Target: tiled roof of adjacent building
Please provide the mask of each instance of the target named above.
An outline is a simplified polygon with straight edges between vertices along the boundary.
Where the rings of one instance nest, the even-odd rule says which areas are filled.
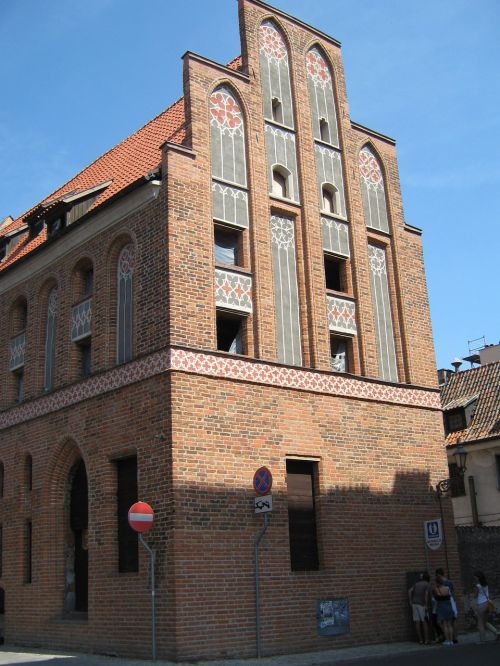
[[[55,203],[68,193],[77,194],[107,181],[112,181],[96,199],[90,210],[94,210],[130,185],[157,168],[161,162],[161,147],[167,140],[182,145],[186,139],[186,121],[184,98],[181,98],[147,124],[97,159],[74,177],[16,220],[4,226],[0,231],[0,238],[11,232],[24,227],[27,218],[39,208],[47,209],[47,204]],[[0,264],[1,272],[42,244],[46,239],[46,228],[39,235],[30,239],[27,230],[23,235],[22,239],[12,251]],[[242,58],[239,56],[227,65],[233,70],[242,70]]]
[[[463,430],[449,433],[446,438],[446,444],[450,445],[467,442],[471,442],[495,436],[500,437],[500,361],[479,366],[469,370],[453,373],[444,385],[441,392],[441,401],[444,411],[465,407],[477,398],[476,408],[469,426]]]

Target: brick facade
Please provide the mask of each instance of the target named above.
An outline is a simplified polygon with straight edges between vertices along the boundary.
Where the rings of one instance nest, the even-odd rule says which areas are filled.
[[[262,641],[264,654],[326,649],[353,644],[404,639],[408,632],[405,573],[425,568],[422,521],[437,517],[438,507],[430,487],[447,475],[420,232],[404,222],[394,141],[350,121],[339,43],[258,0],[239,0],[242,62],[226,67],[189,52],[184,57],[184,123],[154,139],[162,177],[148,178],[94,209],[60,237],[45,242],[0,273],[0,457],[4,470],[4,489],[0,504],[3,545],[1,585],[5,591],[5,635],[8,642],[142,656],[149,655],[148,560],[141,548],[138,572],[118,573],[116,460],[136,454],[139,498],[155,507],[156,523],[147,540],[157,551],[158,656],[178,660],[255,655],[254,541],[262,525],[262,516],[254,516],[252,480],[255,469],[264,464],[273,472],[273,513],[261,547]],[[252,308],[245,321],[243,356],[217,350],[209,97],[220,84],[232,91],[245,120],[250,225],[241,232],[241,273],[252,279]],[[332,372],[316,163],[305,57],[311,46],[319,46],[328,61],[334,83],[351,255],[347,265],[347,296],[355,305],[356,334],[350,338],[350,374]],[[259,25],[270,17],[281,32],[288,49],[295,120],[295,138],[300,204],[270,196],[258,42]],[[294,219],[302,367],[278,363],[275,277],[270,232],[271,214]],[[286,459],[315,462],[315,507],[320,567],[315,571],[290,571]],[[88,480],[88,611],[65,611],[69,559],[73,557],[70,519],[71,469],[83,458]],[[385,248],[398,382],[381,381],[367,243]],[[359,151],[367,143],[381,164],[391,233],[366,228],[358,166]],[[134,250],[133,305],[133,360],[117,366],[117,259],[128,243]],[[93,265],[91,376],[80,379],[80,350],[70,336],[71,309],[81,298],[79,270]],[[316,612],[318,599],[348,598],[351,631],[339,636],[318,636]],[[52,390],[43,392],[48,294],[58,287],[55,370]],[[22,329],[22,298],[27,304],[23,402],[16,404],[19,376],[9,370],[10,338]],[[452,575],[456,577],[457,561],[451,515],[446,514]],[[30,583],[26,574],[27,523],[32,525],[32,566]],[[25,471],[27,455],[32,456],[33,486],[29,490]],[[430,567],[444,565],[442,553],[430,553]]]

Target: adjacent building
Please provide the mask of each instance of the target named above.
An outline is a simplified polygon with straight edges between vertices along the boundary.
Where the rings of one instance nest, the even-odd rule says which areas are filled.
[[[149,654],[148,556],[127,524],[127,509],[138,498],[152,504],[157,520],[147,540],[157,553],[158,656],[179,660],[256,654],[255,544],[264,520],[254,512],[254,472],[264,464],[273,474],[273,510],[259,548],[261,641],[263,655],[406,638],[409,629],[405,574],[425,567],[422,521],[435,518],[438,511],[433,486],[447,473],[420,230],[404,221],[394,140],[350,120],[339,41],[258,0],[239,0],[241,55],[226,66],[188,51],[183,58],[184,97],[18,219],[6,218],[0,227],[0,425],[2,569],[0,583],[5,596],[5,637],[12,642],[144,656]],[[458,568],[450,515],[448,540],[453,576]],[[441,551],[431,552],[431,566],[443,565]]]

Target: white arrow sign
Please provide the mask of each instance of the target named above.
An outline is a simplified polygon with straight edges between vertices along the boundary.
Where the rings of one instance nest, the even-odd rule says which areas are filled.
[[[255,513],[264,513],[272,511],[272,494],[267,495],[254,498],[255,508]]]

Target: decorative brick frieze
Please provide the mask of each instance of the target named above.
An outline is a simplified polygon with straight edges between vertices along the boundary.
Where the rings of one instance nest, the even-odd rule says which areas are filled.
[[[386,384],[351,376],[345,376],[229,357],[203,352],[171,348],[115,368],[99,375],[0,413],[0,430],[42,416],[148,378],[167,371],[181,371],[194,374],[248,382],[304,391],[434,409],[440,409],[439,393],[433,390]]]

